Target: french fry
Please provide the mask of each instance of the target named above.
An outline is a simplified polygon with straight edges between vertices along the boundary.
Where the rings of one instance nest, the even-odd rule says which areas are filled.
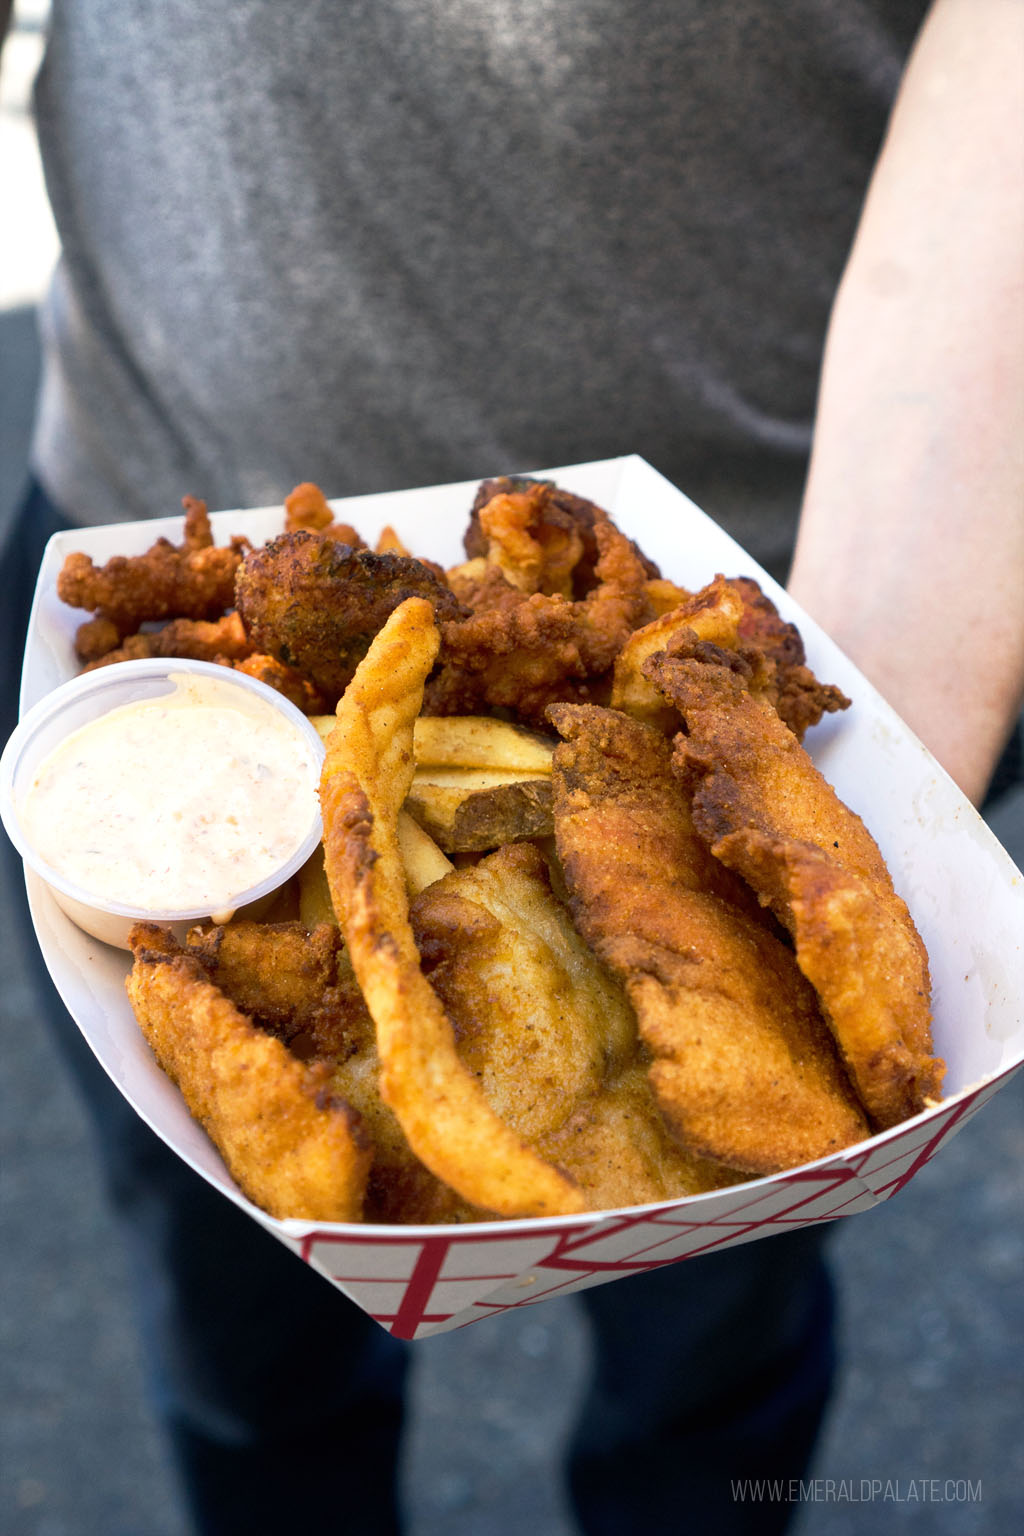
[[[309,933],[320,924],[325,922],[337,926],[337,919],[331,899],[324,863],[323,848],[321,844],[298,873],[299,894],[299,920]]]
[[[400,811],[397,820],[397,834],[399,847],[405,869],[407,891],[411,898],[415,896],[452,871],[454,867],[431,836],[405,811]]]
[[[416,767],[502,770],[532,776],[550,774],[554,741],[524,727],[486,716],[420,716],[414,723],[413,748]],[[336,722],[334,714],[314,715],[310,719],[326,744]]]
[[[414,750],[417,767],[507,770],[531,775],[550,774],[554,742],[521,726],[486,716],[421,716],[416,722],[414,730]]]

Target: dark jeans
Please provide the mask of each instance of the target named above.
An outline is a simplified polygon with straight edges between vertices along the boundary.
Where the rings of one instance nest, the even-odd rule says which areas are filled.
[[[197,1528],[205,1536],[249,1536],[325,1528],[380,1535],[399,1529],[396,1469],[408,1348],[393,1339],[190,1170],[155,1137],[108,1080],[59,1001],[30,932],[20,865],[4,838],[4,862],[43,1014],[89,1108],[106,1185],[133,1263],[154,1402],[168,1430]],[[780,1236],[589,1290],[580,1297],[593,1327],[593,1372],[570,1452],[567,1478],[580,1527],[592,1536],[620,1536],[625,1531],[770,1536],[786,1524],[786,1505],[734,1503],[732,1478],[798,1478],[806,1468],[833,1375],[832,1292],[822,1254],[827,1227]],[[63,521],[38,487],[32,488],[2,556],[4,658],[20,657],[29,602],[45,540]],[[4,740],[17,715],[17,679],[10,666],[4,680]]]

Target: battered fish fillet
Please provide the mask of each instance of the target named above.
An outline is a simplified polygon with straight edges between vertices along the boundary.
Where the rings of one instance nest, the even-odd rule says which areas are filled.
[[[420,561],[401,556],[358,549],[312,532],[302,530],[279,536],[248,555],[238,574],[235,590],[237,606],[255,648],[304,675],[333,706],[389,615],[408,597],[425,598],[439,618],[454,619],[464,611],[442,578]]]
[[[330,1090],[355,1111],[373,1152],[361,1215],[365,1221],[402,1224],[465,1220],[481,1215],[439,1181],[414,1156],[393,1113],[380,1097],[375,1027],[358,986],[337,926],[324,923],[307,932],[299,922],[272,924],[239,921],[225,925],[198,927],[188,934],[187,951],[214,984],[254,1023],[283,1039],[302,1060],[328,1070]]]
[[[775,606],[753,579],[744,577],[728,579],[720,575],[698,592],[688,596],[630,636],[615,661],[610,705],[671,733],[679,729],[682,720],[678,711],[643,674],[643,663],[680,639],[716,647],[749,658],[755,646],[760,664],[750,672],[750,690],[768,699],[799,738],[826,713],[847,708],[850,702],[835,685],[821,684],[806,663],[803,642],[795,626],[783,620]]]
[[[304,1036],[311,1052],[342,1056],[359,1041],[367,1014],[339,932],[334,925],[323,923],[308,932],[299,921],[271,923],[240,920],[221,925],[199,925],[188,933],[186,943],[187,955],[199,962],[209,979],[253,1022],[289,1043]]]
[[[876,1128],[887,1128],[922,1110],[940,1094],[944,1065],[932,1055],[929,970],[926,950],[904,901],[897,895],[881,852],[863,822],[840,799],[770,704],[750,693],[743,667],[688,654],[684,645],[680,654],[654,657],[644,664],[645,674],[682,713],[688,734],[677,738],[676,769],[693,791],[694,826],[718,859],[744,877],[792,934],[800,967],[816,989],[855,1087]]]
[[[92,620],[79,641],[79,654],[96,660],[100,640],[114,636],[115,646],[125,636],[138,631],[144,622],[173,618],[213,620],[233,606],[235,575],[249,542],[242,538],[233,538],[228,546],[214,547],[205,503],[185,497],[186,519],[182,545],[176,546],[162,537],[142,556],[114,556],[100,568],[84,553],[68,554],[57,580],[57,595],[69,606],[92,610],[103,625],[99,629]]]
[[[194,1118],[206,1129],[240,1188],[255,1203],[274,1217],[327,1221],[360,1221],[371,1156],[370,1144],[353,1109],[332,1091],[331,1069],[322,1064],[307,1065],[297,1060],[282,1042],[258,1029],[208,978],[199,962],[182,952],[168,932],[152,924],[138,924],[130,937],[135,958],[126,988],[138,1022],[162,1069],[177,1083]]]
[[[424,712],[432,714],[471,714],[506,709],[528,724],[542,723],[546,706],[555,701],[589,699],[608,691],[613,660],[632,631],[652,617],[646,590],[646,565],[629,540],[607,520],[594,522],[593,533],[599,553],[596,569],[597,583],[584,599],[571,601],[557,594],[534,593],[512,606],[488,606],[460,622],[444,622],[440,670],[429,682]]]
[[[618,712],[590,706],[552,706],[548,716],[564,739],[553,755],[555,838],[577,928],[622,984],[638,1015],[640,1033],[654,1058],[649,1074],[662,1111],[685,1149],[736,1169],[764,1175],[832,1153],[869,1133],[811,989],[789,950],[762,922],[705,886],[706,852],[692,829],[685,798],[672,772],[670,747],[659,732]]]
[[[479,1080],[490,1105],[524,1140],[573,1176],[592,1210],[632,1205],[696,1193],[722,1182],[721,1170],[686,1154],[667,1132],[646,1075],[646,1054],[637,1039],[635,1015],[625,996],[575,930],[566,910],[552,893],[545,859],[533,844],[503,846],[471,868],[456,871],[420,894],[410,913],[425,972],[453,1022],[460,1059]]]

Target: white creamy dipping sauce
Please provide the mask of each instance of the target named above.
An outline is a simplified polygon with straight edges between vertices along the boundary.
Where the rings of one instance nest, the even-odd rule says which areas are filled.
[[[269,877],[297,852],[315,822],[320,762],[314,746],[288,718],[262,698],[231,684],[196,675],[170,675],[175,691],[118,707],[71,733],[41,762],[18,808],[25,832],[50,868],[86,893],[113,905],[163,913],[201,911],[225,917],[238,905],[238,898]]]

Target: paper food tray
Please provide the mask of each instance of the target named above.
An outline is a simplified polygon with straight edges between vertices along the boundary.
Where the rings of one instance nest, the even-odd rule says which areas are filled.
[[[29,875],[29,893],[38,939],[57,988],[103,1067],[146,1122],[189,1164],[399,1338],[422,1338],[507,1310],[787,1230],[860,1212],[896,1194],[1024,1061],[1021,997],[1024,884],[1020,872],[952,781],[842,653],[739,546],[641,458],[629,457],[534,472],[595,501],[675,580],[695,590],[718,573],[753,576],[803,635],[810,664],[822,680],[838,684],[853,700],[850,710],[826,718],[806,739],[811,754],[847,804],[864,817],[927,944],[933,976],[935,1049],[948,1063],[943,1104],[848,1150],[783,1174],[668,1203],[595,1214],[438,1227],[388,1227],[273,1220],[243,1198],[175,1088],[157,1067],[133,1018],[123,987],[129,957],[88,938],[60,912],[45,886]],[[41,569],[27,648],[22,693],[23,710],[79,670],[71,640],[84,615],[56,599],[55,580],[66,553],[81,549],[97,560],[144,551],[159,534],[180,541],[179,517],[61,533],[49,543]],[[443,486],[334,501],[337,514],[372,544],[382,525],[391,524],[412,551],[450,565],[463,559],[462,541],[477,480]],[[212,515],[217,542],[244,531],[256,544],[282,530],[283,511],[276,507]]]

